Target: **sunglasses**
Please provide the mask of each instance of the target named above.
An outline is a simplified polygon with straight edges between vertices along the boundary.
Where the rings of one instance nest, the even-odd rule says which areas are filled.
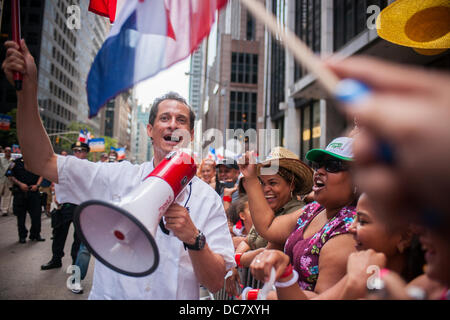
[[[316,171],[321,168],[324,167],[327,172],[332,173],[337,173],[343,171],[347,171],[350,167],[342,161],[341,160],[329,159],[328,160],[318,161],[312,161],[312,163],[311,167]]]
[[[83,152],[87,152],[87,150],[83,148],[74,148],[73,151],[74,153]]]

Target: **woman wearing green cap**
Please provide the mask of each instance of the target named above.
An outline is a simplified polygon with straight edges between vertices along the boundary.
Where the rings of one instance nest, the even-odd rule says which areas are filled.
[[[313,180],[314,202],[292,213],[276,217],[263,199],[263,193],[257,177],[257,166],[253,164],[252,153],[246,154],[246,164],[241,166],[241,171],[245,177],[244,185],[249,199],[249,205],[254,225],[259,234],[269,241],[283,245],[285,253],[289,256],[293,268],[299,276],[295,280],[305,292],[321,293],[334,285],[345,275],[347,258],[355,249],[355,242],[348,230],[354,219],[355,213],[356,192],[348,169],[353,159],[352,148],[352,138],[340,137],[332,141],[325,150],[314,149],[307,153],[306,158],[311,161],[314,172]],[[256,256],[252,263],[252,268],[263,267],[262,256]],[[278,274],[278,284],[282,283],[284,277],[292,280],[292,267],[291,272],[287,275]],[[266,255],[271,252],[267,250],[260,255]]]

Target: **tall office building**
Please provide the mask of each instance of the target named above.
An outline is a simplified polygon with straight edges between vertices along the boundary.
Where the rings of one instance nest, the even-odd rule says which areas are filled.
[[[133,157],[134,162],[138,163],[142,163],[150,160],[152,156],[151,149],[151,141],[147,134],[147,127],[149,116],[149,109],[144,107],[143,105],[139,105],[132,110],[133,118],[133,126],[132,151],[131,153]]]
[[[249,129],[263,129],[264,95],[264,62],[265,50],[264,27],[256,21],[241,3],[236,0],[230,0],[226,8],[219,13],[217,28],[217,43],[214,49],[216,53],[215,60],[207,70],[207,92],[204,103],[208,104],[204,117],[204,130],[215,127],[225,134],[225,129],[241,129],[245,131]],[[226,140],[231,137],[226,136]]]
[[[189,104],[193,109],[197,117],[199,117],[201,109],[202,89],[202,74],[204,58],[204,54],[203,45],[200,45],[195,52],[192,53],[190,63],[190,67],[189,76],[190,74],[189,83]]]
[[[116,139],[119,147],[125,147],[129,156],[132,149],[132,109],[137,108],[137,104],[133,97],[132,89],[124,92],[107,102],[105,109],[105,113],[104,118],[102,118],[100,131],[106,136]]]
[[[88,74],[92,63],[97,53],[101,47],[110,29],[110,24],[109,20],[98,15],[92,13],[88,11],[88,1],[80,1],[81,16],[82,18],[80,28],[76,33],[79,40],[76,50],[78,59],[78,65],[81,81],[80,85],[82,90],[80,91],[79,114],[77,121],[88,124],[97,134],[102,135],[101,128],[101,122],[104,117],[105,108],[102,108],[98,115],[92,119],[88,119],[88,114],[87,93],[85,89]]]
[[[368,26],[374,19],[372,10],[367,13],[368,7],[374,5],[381,10],[394,1],[387,0],[266,0],[266,6],[276,14],[278,19],[297,34],[317,55],[337,54],[342,57],[357,55],[368,55],[399,63],[418,65],[428,68],[450,69],[450,51],[434,56],[426,56],[418,54],[410,48],[396,45],[379,38],[376,29]],[[333,138],[342,134],[346,128],[354,126],[342,116],[312,75],[307,72],[304,67],[296,62],[291,54],[285,52],[279,41],[266,33],[268,41],[266,67],[266,111],[267,117],[265,123],[267,128],[278,128],[281,133],[280,143],[296,153],[303,159],[308,151],[313,148],[324,148]]]
[[[41,46],[41,41],[43,32],[44,18],[43,19],[45,5],[45,1],[33,0],[26,1],[21,1],[20,12],[21,10],[21,37],[26,39],[28,48],[35,59],[37,65],[40,66]],[[0,76],[0,113],[6,113],[17,107],[17,103],[15,89],[8,83],[3,71]],[[3,44],[9,39],[12,39],[11,28],[11,1],[3,1],[3,6],[1,24],[1,33],[0,59],[2,62],[5,58],[6,51]]]
[[[48,0],[44,1],[32,0],[21,0],[21,19],[22,35],[35,59],[38,70],[38,100],[42,121],[49,134],[66,131],[69,124],[74,121],[85,123],[94,129],[94,134],[100,134],[100,119],[88,120],[88,108],[85,85],[90,66],[98,50],[105,39],[109,26],[108,20],[87,11],[88,1]],[[16,107],[16,99],[14,89],[5,83],[6,79],[2,75],[0,94],[1,112],[6,112]],[[2,21],[2,33],[10,34],[10,16],[4,13]],[[10,12],[9,1],[5,1],[4,12]],[[79,24],[71,24],[72,19],[78,19]],[[70,6],[76,7],[71,10]]]

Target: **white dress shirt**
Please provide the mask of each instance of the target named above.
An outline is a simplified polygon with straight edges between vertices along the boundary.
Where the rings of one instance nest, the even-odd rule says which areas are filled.
[[[194,273],[188,251],[184,249],[182,241],[172,235],[165,235],[158,226],[155,238],[160,254],[160,262],[155,272],[145,277],[131,277],[120,274],[110,269],[96,260],[95,265],[93,283],[89,299],[199,299],[199,284]],[[144,163],[140,165],[134,165],[127,161],[116,163],[95,163],[78,159],[72,156],[58,156],[57,160],[58,174],[58,188],[56,194],[60,203],[68,202],[76,204],[95,199],[111,202],[118,197],[123,197],[141,183],[153,169],[153,161]],[[208,245],[213,252],[220,255],[224,258],[227,270],[234,266],[234,249],[228,227],[226,215],[220,198],[214,190],[199,178],[194,177],[192,181],[192,188],[191,197],[186,205],[189,209],[191,218],[196,227],[204,233]]]

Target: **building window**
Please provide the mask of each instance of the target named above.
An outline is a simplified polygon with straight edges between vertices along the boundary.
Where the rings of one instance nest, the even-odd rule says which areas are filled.
[[[285,58],[284,49],[282,45],[276,40],[272,37],[271,56],[271,61],[270,66],[271,68],[270,103],[271,116],[274,117],[281,112],[279,108],[279,104],[284,101],[284,97],[285,79],[284,75],[285,73]]]
[[[275,129],[279,130],[279,132],[278,138],[279,136],[278,145],[281,146],[285,146],[284,128],[284,117],[282,117],[275,121],[274,125]]]
[[[30,25],[39,25],[41,20],[39,15],[37,14],[29,14],[28,17],[28,21]]]
[[[297,36],[305,42],[308,47],[312,49],[315,53],[319,53],[321,49],[321,0],[295,0],[295,32]],[[295,62],[295,71],[294,76],[296,81],[302,78],[307,73],[304,67]]]
[[[247,14],[247,21],[246,36],[246,40],[252,41],[255,40],[255,21],[251,14],[248,11]]]
[[[106,137],[107,136],[112,137],[114,132],[114,109],[115,101],[111,100],[107,103],[106,107],[105,116],[105,129],[104,133]]]
[[[367,20],[369,16],[367,13],[367,8],[372,5],[377,5],[382,11],[387,5],[387,0],[334,0],[334,51],[337,51],[359,34],[367,29]]]
[[[244,83],[257,84],[258,76],[258,56],[259,55],[255,54],[232,52],[231,80],[231,82],[240,83]]]
[[[321,134],[320,119],[320,106],[319,101],[304,101],[304,100],[300,103],[301,113],[301,127],[300,158],[305,160],[306,153],[310,150],[316,148],[320,148],[320,138]]]
[[[230,91],[230,105],[229,128],[232,129],[242,129],[245,131],[251,128],[256,129],[257,111],[257,94],[254,92],[250,92]]]
[[[270,105],[270,115],[272,119],[280,117],[284,114],[279,108],[280,103],[285,100],[284,94],[285,88],[285,51],[283,46],[278,38],[272,36],[270,43],[270,56],[271,54],[269,69],[270,67],[270,97],[269,101]],[[281,25],[285,25],[285,0],[272,0],[272,11]]]

